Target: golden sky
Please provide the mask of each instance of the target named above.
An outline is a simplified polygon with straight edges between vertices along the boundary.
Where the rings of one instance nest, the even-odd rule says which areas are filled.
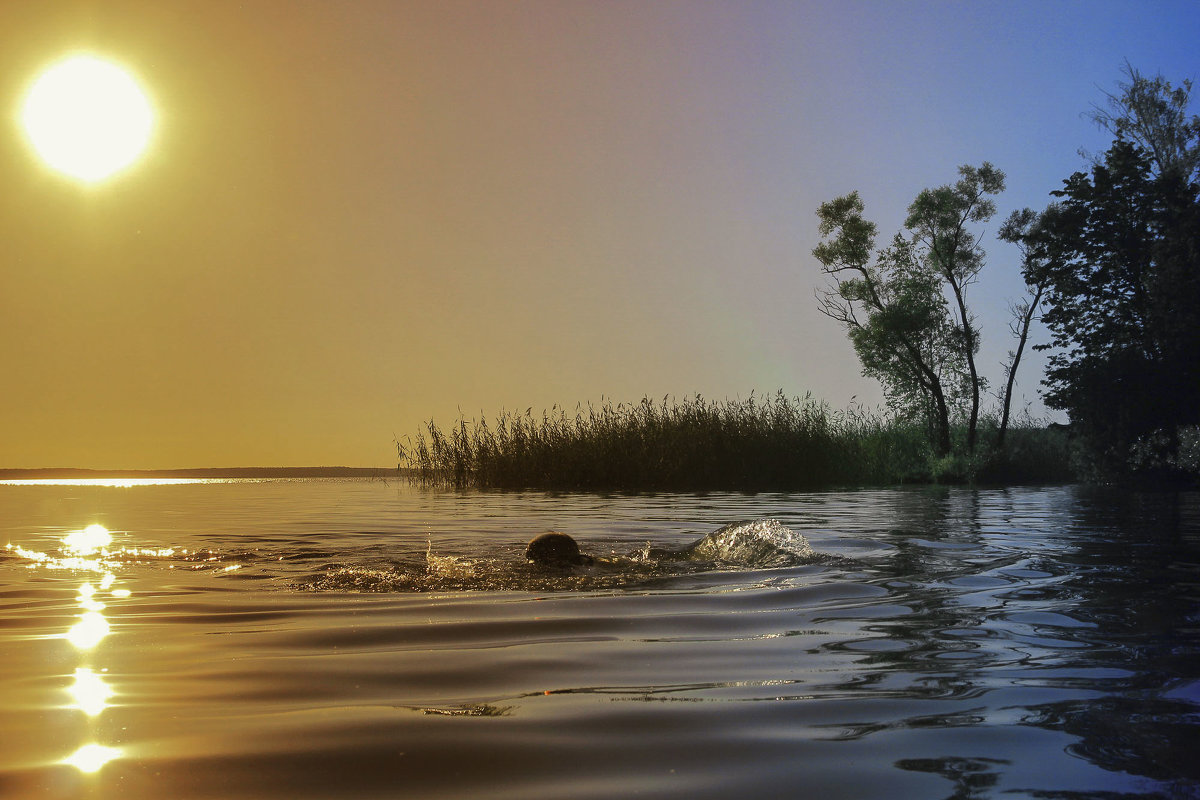
[[[954,179],[956,165],[991,160],[1010,175],[1000,209],[1045,205],[1047,192],[1081,164],[1075,149],[1104,143],[1080,114],[1118,79],[1124,59],[1177,80],[1193,72],[1199,18],[1191,4],[1160,4],[1160,15],[1138,15],[1136,4],[914,4],[767,2],[483,2],[227,2],[31,2],[0,3],[0,88],[10,120],[0,143],[2,263],[0,270],[1,467],[154,468],[271,465],[391,465],[395,435],[413,434],[422,420],[581,402],[700,394],[718,399],[774,390],[816,394],[835,406],[880,400],[835,324],[815,313],[815,207],[856,188],[888,238],[917,190]],[[107,57],[127,67],[148,91],[159,116],[151,147],[135,167],[89,187],[54,174],[34,156],[14,120],[23,94],[40,69],[76,50]],[[997,275],[976,290],[996,363],[1006,348],[1003,301],[1019,291],[1014,254],[989,243]],[[1025,394],[1036,402],[1036,372],[1024,375]]]

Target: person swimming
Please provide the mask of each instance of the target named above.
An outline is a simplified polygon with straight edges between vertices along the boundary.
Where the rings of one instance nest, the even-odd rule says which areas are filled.
[[[528,543],[525,554],[527,561],[542,567],[558,568],[591,565],[595,561],[593,557],[582,554],[576,541],[570,536],[564,533],[551,531],[537,536]]]

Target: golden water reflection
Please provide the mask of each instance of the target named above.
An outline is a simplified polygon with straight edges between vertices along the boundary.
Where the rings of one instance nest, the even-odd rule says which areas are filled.
[[[79,650],[88,650],[94,647],[110,633],[111,627],[102,612],[106,605],[97,599],[97,592],[111,589],[116,580],[115,574],[102,566],[95,571],[104,571],[99,581],[100,588],[87,581],[81,585],[77,597],[77,602],[83,610],[80,620],[66,632],[65,637]],[[74,531],[63,537],[63,552],[79,557],[96,555],[103,557],[108,555],[107,547],[112,544],[113,538],[110,532],[101,524],[91,524],[81,530]]]
[[[86,582],[79,588],[78,601],[81,607],[88,611],[94,611],[99,612],[105,608],[105,604],[94,599],[97,588],[90,583]],[[105,577],[111,576],[113,573],[107,573]]]
[[[85,773],[94,773],[106,764],[121,755],[120,749],[94,743],[90,743],[83,746],[62,761],[61,763],[72,766]]]
[[[112,535],[104,526],[97,524],[92,524],[81,530],[72,532],[63,538],[64,551],[70,553],[81,556],[97,554],[103,554],[103,550],[112,542]]]
[[[92,524],[80,530],[73,531],[62,537],[58,555],[29,549],[18,544],[7,543],[6,549],[29,562],[29,569],[44,568],[58,570],[89,571],[102,574],[100,589],[106,590],[116,581],[111,568],[121,566],[125,560],[169,558],[177,553],[176,548],[145,548],[127,547],[109,548],[113,541],[111,533],[102,525]],[[113,590],[114,596],[128,596],[128,590]],[[185,556],[189,555],[189,551],[185,549],[178,552]]]
[[[270,479],[258,478],[175,478],[155,477],[153,478],[16,478],[0,479],[0,485],[27,486],[103,487],[108,488],[130,488],[150,486],[202,484],[255,483],[265,482]]]
[[[80,667],[75,670],[75,682],[67,689],[74,700],[73,707],[80,709],[89,717],[95,717],[108,706],[108,699],[114,694],[114,690],[103,680],[102,676],[89,667]]]
[[[78,623],[71,627],[65,635],[66,639],[79,650],[89,650],[96,646],[110,631],[110,625],[103,615],[98,611],[85,611]]]
[[[106,604],[99,598],[106,593],[112,597],[128,597],[129,590],[113,588],[118,580],[108,563],[112,555],[108,549],[113,543],[113,535],[101,524],[91,524],[80,530],[73,531],[62,537],[61,553],[66,556],[57,563],[47,556],[37,559],[37,563],[53,567],[82,568],[101,574],[98,579],[83,581],[78,590],[76,601],[82,612],[78,621],[63,635],[81,654],[91,650],[112,632],[110,624],[104,615]],[[73,683],[66,689],[72,700],[71,706],[80,710],[89,718],[88,729],[90,741],[60,762],[87,774],[98,772],[103,766],[121,755],[121,749],[97,743],[93,720],[107,708],[115,690],[103,679],[104,670],[91,667],[85,655],[83,664],[75,668]]]
[[[99,743],[98,717],[108,708],[116,692],[106,679],[107,670],[95,662],[100,657],[93,651],[113,630],[106,616],[106,600],[130,597],[131,591],[118,587],[117,571],[128,561],[150,557],[167,557],[174,553],[174,549],[150,550],[127,547],[114,547],[114,535],[103,525],[95,523],[59,536],[57,548],[49,548],[44,552],[8,543],[7,550],[27,560],[30,569],[67,570],[92,574],[78,586],[74,600],[80,614],[65,632],[47,637],[67,640],[78,653],[72,681],[64,690],[71,700],[64,707],[78,709],[86,717],[85,744],[56,763],[68,765],[86,774],[97,772],[106,764],[122,756],[122,749]]]

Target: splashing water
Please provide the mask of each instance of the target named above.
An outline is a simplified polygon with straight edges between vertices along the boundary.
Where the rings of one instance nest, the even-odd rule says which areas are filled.
[[[789,529],[773,518],[732,523],[719,529],[688,548],[686,552],[691,559],[707,560],[738,566],[758,568],[790,566],[811,560],[816,553],[803,535]]]
[[[824,558],[813,550],[804,536],[770,518],[729,524],[682,549],[657,549],[648,544],[642,550],[623,555],[597,556],[592,565],[563,568],[549,568],[527,563],[520,559],[476,558],[436,554],[429,542],[423,557],[394,561],[387,565],[339,565],[294,584],[297,588],[324,591],[381,592],[496,591],[563,591],[608,589],[636,586],[652,581],[719,569],[767,569],[811,563]]]

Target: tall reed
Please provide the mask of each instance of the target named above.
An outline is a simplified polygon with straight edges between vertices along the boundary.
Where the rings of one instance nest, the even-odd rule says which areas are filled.
[[[780,392],[767,398],[709,401],[698,395],[679,401],[666,397],[659,401],[578,406],[572,415],[557,407],[539,414],[502,412],[494,422],[461,419],[444,431],[431,420],[415,438],[397,443],[400,466],[421,483],[453,487],[615,490],[777,490],[839,485],[886,484],[924,479],[927,472],[928,448],[922,426],[896,421],[858,407],[836,413],[811,397],[789,397]]]

